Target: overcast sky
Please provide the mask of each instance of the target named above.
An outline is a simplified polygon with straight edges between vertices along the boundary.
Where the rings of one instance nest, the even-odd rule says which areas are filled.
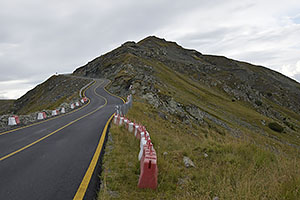
[[[154,35],[176,42],[186,48],[195,49],[204,54],[210,54],[223,55],[231,58],[265,66],[280,72],[300,82],[300,0],[294,0],[180,0],[112,0],[108,1],[98,0],[0,0],[0,98],[17,98],[55,73],[69,73],[96,57],[117,47],[128,40],[136,42],[150,35]]]

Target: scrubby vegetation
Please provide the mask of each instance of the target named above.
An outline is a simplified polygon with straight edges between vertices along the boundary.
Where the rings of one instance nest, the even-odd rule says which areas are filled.
[[[165,120],[157,115],[157,110],[147,103],[135,102],[133,108],[129,111],[128,117],[144,124],[150,133],[158,154],[159,179],[157,191],[137,188],[139,173],[139,162],[137,158],[139,150],[139,142],[133,134],[122,128],[113,125],[110,130],[110,138],[107,143],[102,176],[102,184],[98,199],[212,199],[216,197],[222,199],[300,199],[300,162],[299,153],[292,148],[276,145],[278,152],[267,148],[268,138],[259,137],[260,142],[255,143],[242,139],[233,138],[230,134],[220,135],[218,130],[209,129],[195,124],[187,125],[181,123],[175,118],[168,116],[169,120]],[[195,164],[196,168],[186,168],[183,163],[183,156],[188,156]],[[288,150],[289,155],[283,152]],[[173,124],[170,120],[174,120]]]

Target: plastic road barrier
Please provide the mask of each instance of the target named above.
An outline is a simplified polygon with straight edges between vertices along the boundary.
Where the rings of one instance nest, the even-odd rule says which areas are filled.
[[[124,117],[120,117],[119,124],[120,127],[123,123]]]
[[[128,126],[128,130],[129,132],[133,132],[134,130],[135,124],[132,122],[130,122]]]
[[[157,187],[157,178],[158,174],[157,159],[156,153],[154,149],[153,150],[151,145],[150,148],[145,147],[144,155],[141,160],[140,165],[140,173],[138,185],[139,188],[147,188],[156,189]]]
[[[20,124],[19,116],[14,115],[13,117],[14,117],[17,124]]]
[[[136,124],[135,127],[135,129],[134,134],[136,138],[137,136],[137,132],[139,127],[140,126]]]
[[[52,116],[55,116],[59,114],[58,110],[53,110],[52,112]]]
[[[10,126],[17,125],[16,121],[14,117],[9,117],[8,120],[8,125]]]
[[[118,120],[118,115],[116,113],[114,116],[114,124],[116,124],[117,126],[118,122],[117,124]]]
[[[37,119],[40,120],[47,118],[46,117],[46,113],[45,112],[42,112],[38,113]]]

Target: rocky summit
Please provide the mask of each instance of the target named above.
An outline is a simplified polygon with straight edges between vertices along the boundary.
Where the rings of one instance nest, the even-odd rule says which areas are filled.
[[[154,36],[150,36],[138,42],[127,42],[116,49],[95,59],[74,71],[74,75],[107,78],[112,80],[111,91],[123,96],[131,92],[160,110],[159,115],[166,118],[168,114],[176,115],[183,123],[197,122],[199,124],[212,124],[220,126],[233,134],[239,135],[244,128],[267,135],[270,130],[279,131],[272,126],[272,122],[282,128],[285,132],[292,133],[300,132],[300,114],[300,84],[293,80],[279,73],[264,67],[230,59],[223,56],[205,55],[195,50],[186,49],[174,42],[167,41]],[[194,102],[190,97],[194,97]]]

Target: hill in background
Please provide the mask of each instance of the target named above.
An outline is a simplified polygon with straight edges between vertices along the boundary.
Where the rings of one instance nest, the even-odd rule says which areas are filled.
[[[279,135],[265,127],[270,123],[275,122],[284,128],[285,133],[296,136],[300,129],[300,100],[300,84],[293,80],[279,73],[263,67],[237,61],[220,56],[204,55],[194,50],[185,49],[173,42],[169,42],[152,36],[137,43],[133,42],[127,42],[120,47],[108,53],[93,60],[86,65],[75,70],[74,75],[93,77],[101,77],[113,80],[111,90],[119,95],[124,96],[131,92],[138,98],[143,99],[164,114],[171,114],[175,116],[183,123],[212,124],[220,126],[233,134],[239,135],[245,129],[263,134],[270,133],[279,137],[283,134]],[[128,91],[131,85],[132,91]]]
[[[300,197],[299,187],[300,183],[299,159],[300,139],[300,84],[293,80],[279,73],[264,67],[234,60],[221,56],[204,55],[194,50],[185,49],[174,42],[169,42],[159,38],[150,36],[137,43],[128,41],[118,48],[97,58],[74,71],[74,75],[91,77],[106,78],[112,80],[111,91],[122,96],[132,93],[135,101],[133,108],[129,113],[127,117],[145,124],[158,153],[159,179],[159,186],[156,192],[140,190],[136,188],[139,171],[139,163],[136,156],[140,146],[136,140],[123,129],[115,127],[111,129],[111,139],[107,146],[111,147],[104,159],[104,172],[102,176],[103,183],[99,198],[139,199],[142,195],[146,199],[184,199],[188,198],[197,199],[211,199],[216,196],[222,199],[295,199]],[[196,168],[186,168],[183,163],[183,156],[191,158]]]
[[[21,115],[28,114],[39,111],[50,109],[55,109],[63,103],[67,103],[73,100],[77,100],[79,97],[79,90],[91,81],[82,78],[74,77],[63,75],[53,75],[48,79],[44,82],[36,86],[36,87],[29,91],[17,100],[9,101],[1,101],[0,106],[4,109],[1,109],[1,114],[7,114],[9,113]]]

